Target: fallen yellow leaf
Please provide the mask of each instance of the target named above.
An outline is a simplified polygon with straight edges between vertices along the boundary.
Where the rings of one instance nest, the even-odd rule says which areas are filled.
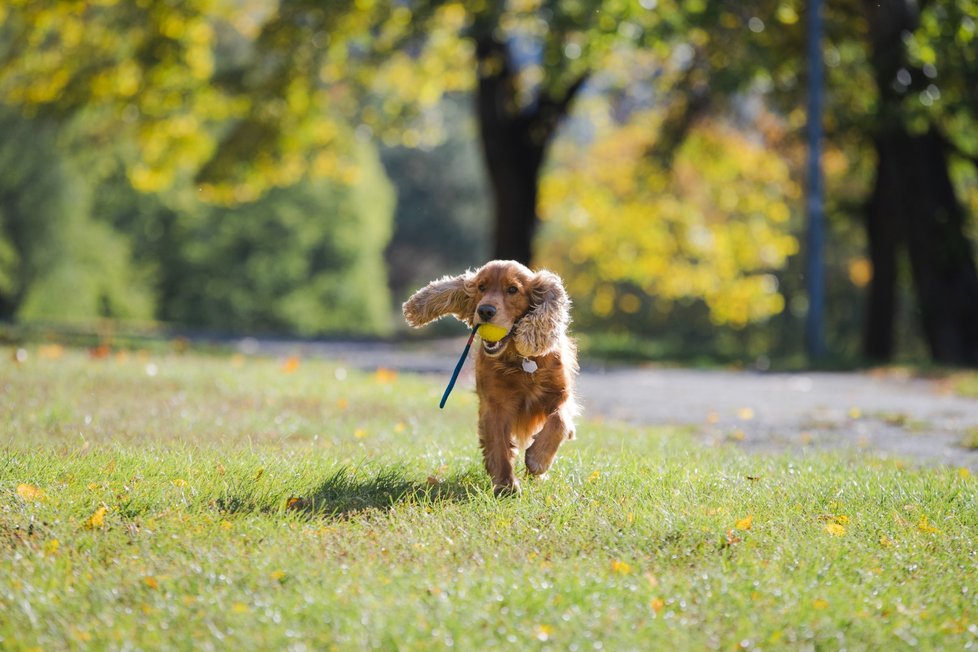
[[[390,369],[381,367],[376,370],[375,377],[377,383],[384,384],[393,382],[397,377],[397,372]]]
[[[841,537],[845,535],[846,530],[844,526],[836,522],[829,522],[824,525],[824,530],[833,536]]]
[[[829,607],[829,603],[826,599],[818,598],[813,601],[812,605],[814,609],[819,610],[823,610]]]
[[[942,531],[929,523],[927,516],[922,516],[917,526],[920,531],[926,533],[933,533],[938,534]]]
[[[104,506],[99,506],[85,522],[85,526],[90,529],[99,528],[103,527],[107,508]]]
[[[45,492],[37,487],[29,484],[19,484],[16,489],[16,492],[21,499],[26,502],[44,501],[46,498]]]
[[[60,544],[57,539],[51,539],[45,543],[44,548],[44,552],[49,555],[54,555],[58,551]]]
[[[618,574],[627,574],[631,572],[631,566],[627,563],[622,561],[616,560],[612,560],[612,571]]]
[[[64,353],[64,347],[59,344],[46,344],[48,345],[43,345],[38,348],[38,354],[40,358],[52,360],[60,358]]]
[[[742,407],[737,410],[737,415],[739,419],[745,421],[754,419],[755,413],[753,408],[747,407]]]
[[[739,530],[751,530],[752,526],[753,515],[749,515],[737,521],[734,527]]]
[[[661,613],[665,605],[664,601],[660,598],[655,598],[650,601],[650,608],[657,614]]]
[[[159,586],[158,580],[152,576],[145,576],[143,579],[143,583],[148,587],[152,589],[157,589]]]
[[[305,500],[301,497],[292,496],[287,499],[286,504],[286,510],[297,510],[305,508]]]
[[[283,373],[290,374],[295,372],[299,368],[300,364],[300,359],[294,355],[287,358],[283,363],[281,368]]]
[[[600,476],[600,471],[596,470],[589,475],[588,482],[592,482],[597,480]]]

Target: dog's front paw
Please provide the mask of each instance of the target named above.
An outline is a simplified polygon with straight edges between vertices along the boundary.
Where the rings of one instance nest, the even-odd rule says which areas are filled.
[[[501,483],[494,483],[494,489],[493,487],[494,496],[498,498],[510,496],[517,496],[521,495],[522,490],[518,479],[514,477]]]
[[[544,457],[538,450],[534,450],[534,446],[532,446],[526,451],[525,462],[526,468],[531,475],[541,477],[545,475],[552,465],[554,456]]]

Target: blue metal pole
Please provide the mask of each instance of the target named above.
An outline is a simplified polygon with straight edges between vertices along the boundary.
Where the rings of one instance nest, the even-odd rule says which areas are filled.
[[[806,319],[805,340],[806,352],[811,362],[824,356],[826,351],[824,330],[825,286],[824,244],[825,234],[823,196],[824,192],[821,162],[822,146],[822,123],[824,78],[822,44],[823,31],[821,10],[822,0],[808,0],[808,45],[807,50],[809,81],[807,116],[807,137],[808,147],[806,204],[807,222],[806,242],[807,246],[806,271],[806,284],[809,304]]]

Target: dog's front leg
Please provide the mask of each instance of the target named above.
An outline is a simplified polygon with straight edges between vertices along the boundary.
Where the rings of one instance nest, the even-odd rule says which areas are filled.
[[[495,496],[516,493],[520,493],[520,484],[514,472],[514,468],[519,449],[512,437],[511,424],[507,419],[490,409],[480,410],[479,431],[479,437],[484,459],[485,467],[493,483]]]
[[[548,417],[542,429],[536,436],[532,445],[525,452],[525,462],[528,472],[535,476],[542,476],[550,469],[559,447],[565,439],[573,438],[573,422],[559,411]]]

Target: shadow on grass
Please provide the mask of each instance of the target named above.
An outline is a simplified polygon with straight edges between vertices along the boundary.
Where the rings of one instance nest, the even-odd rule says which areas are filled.
[[[414,502],[423,504],[446,502],[464,502],[485,491],[480,478],[473,473],[456,474],[446,479],[429,478],[421,482],[407,478],[402,469],[384,469],[374,477],[360,478],[346,469],[341,469],[328,478],[307,497],[302,498],[290,507],[314,515],[337,517],[372,509],[385,509],[398,504]]]
[[[385,468],[371,475],[344,467],[339,469],[306,495],[291,497],[278,504],[270,504],[253,496],[238,496],[230,495],[216,501],[218,508],[229,513],[256,512],[271,513],[281,511],[302,513],[309,516],[339,519],[373,510],[384,510],[400,504],[433,504],[446,502],[463,503],[486,493],[488,487],[482,474],[474,471],[458,472],[444,479],[429,477],[422,481],[408,477],[402,468]]]

